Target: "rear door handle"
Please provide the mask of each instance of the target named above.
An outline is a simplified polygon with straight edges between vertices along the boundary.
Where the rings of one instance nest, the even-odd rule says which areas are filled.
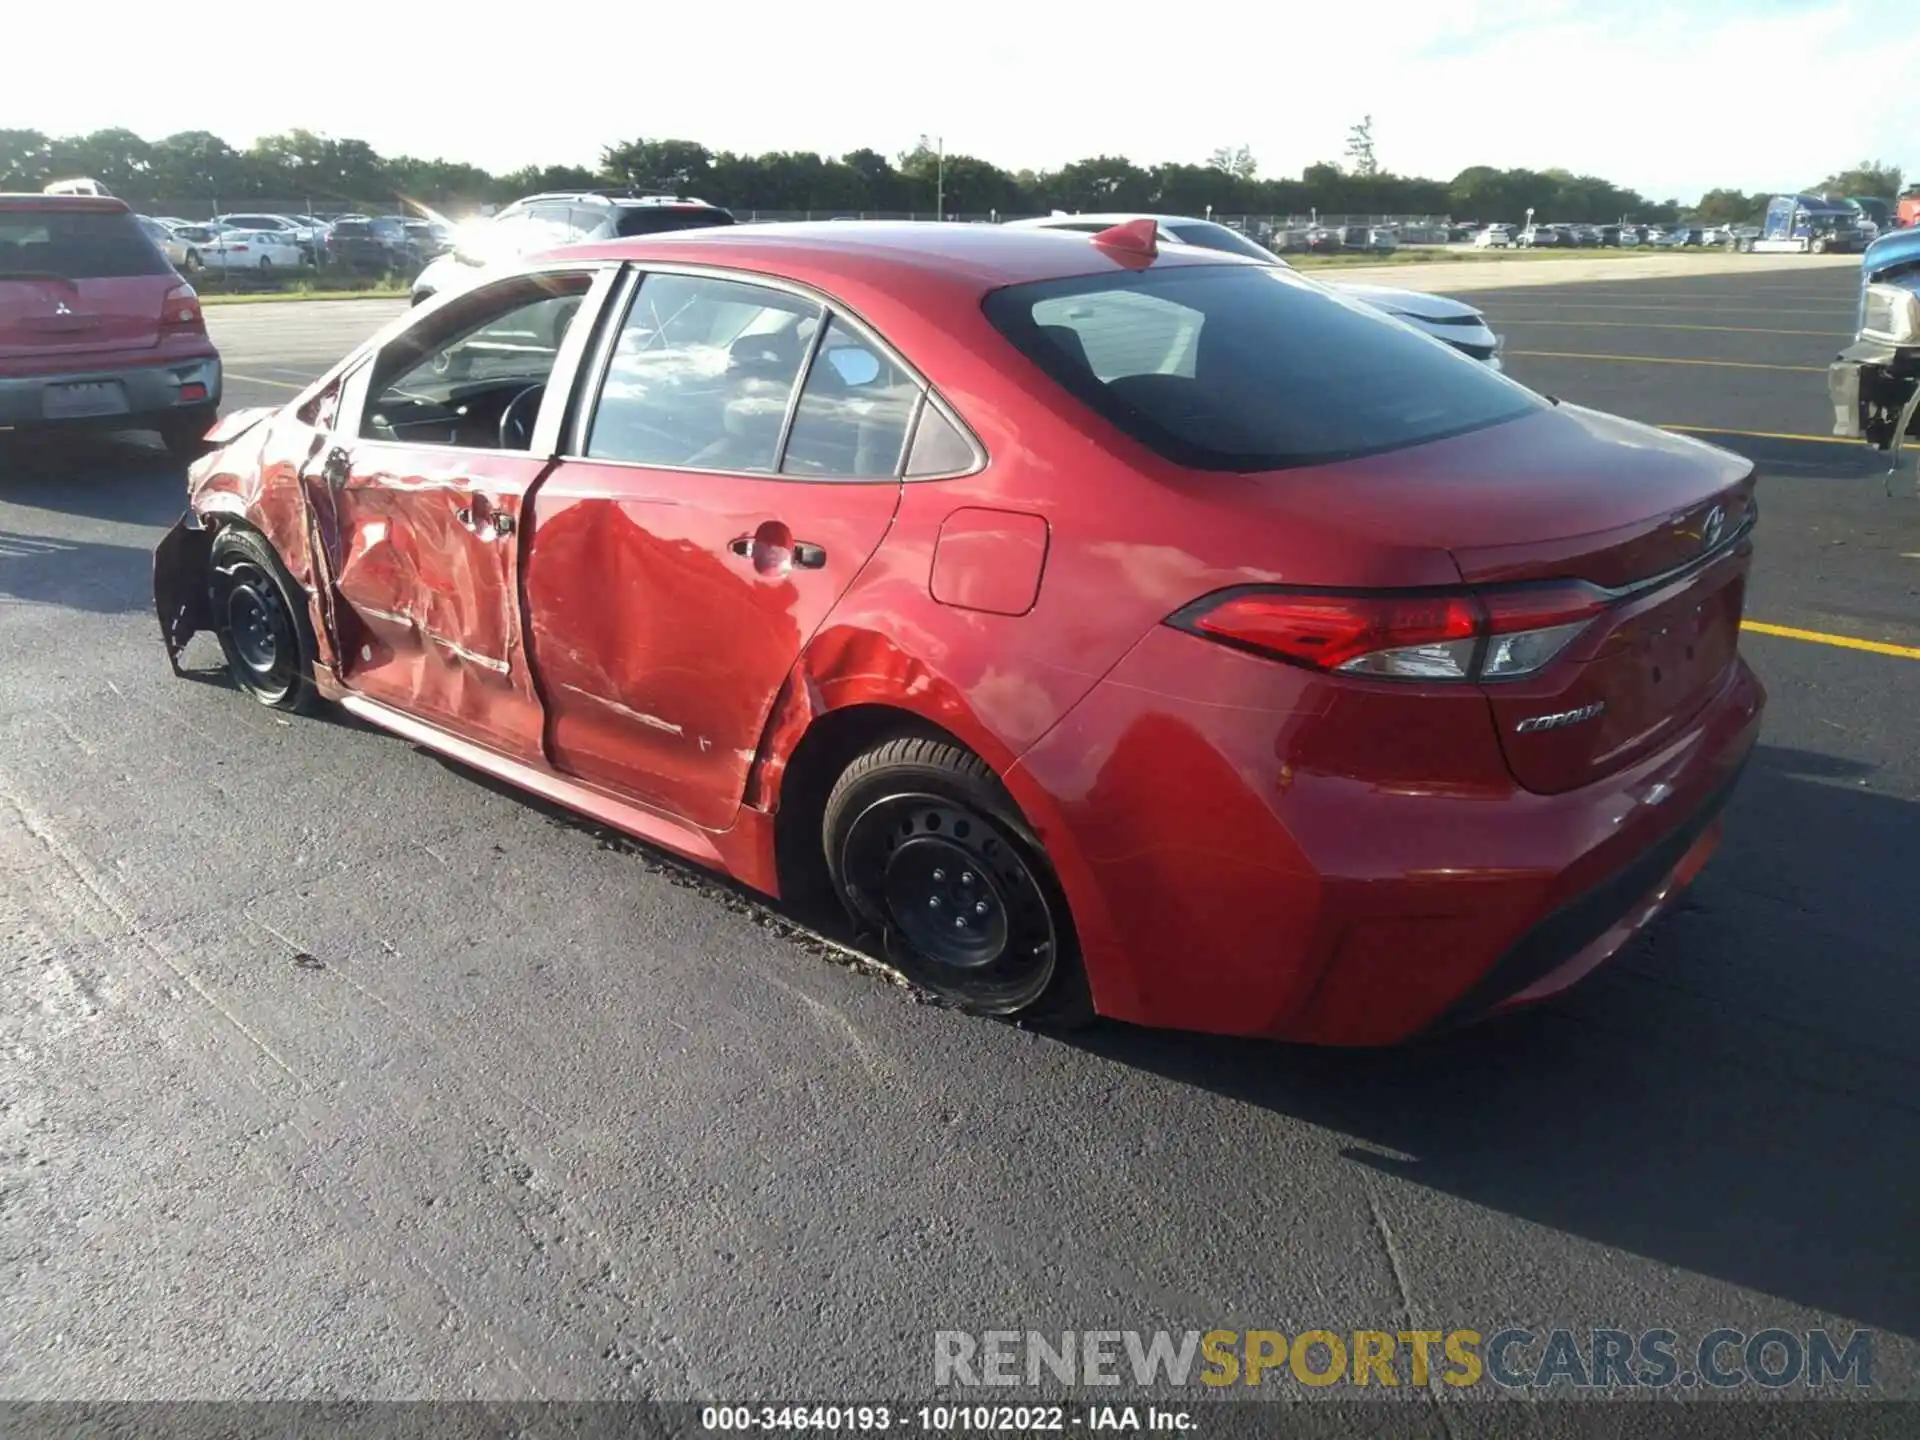
[[[756,534],[738,537],[729,542],[728,549],[734,556],[758,562],[763,553],[785,550],[794,568],[821,569],[826,564],[827,554],[822,546],[790,539],[784,525],[773,522]]]

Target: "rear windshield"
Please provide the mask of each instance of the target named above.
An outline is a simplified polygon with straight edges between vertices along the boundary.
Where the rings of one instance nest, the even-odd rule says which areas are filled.
[[[735,223],[730,213],[717,208],[677,209],[629,206],[620,208],[617,220],[617,234],[622,237],[631,237],[677,230],[731,225]]]
[[[165,275],[173,271],[170,262],[130,212],[43,210],[0,211],[0,278],[10,274],[54,274],[73,280]]]
[[[337,237],[350,237],[365,236],[371,233],[367,223],[356,221],[342,221],[336,223],[332,228],[332,233]]]
[[[1547,403],[1512,380],[1358,301],[1337,295],[1275,265],[1224,264],[1165,268],[1018,285],[991,293],[984,304],[987,317],[1011,342],[1073,394],[1125,432],[1170,460],[1195,468],[1245,473],[1317,464],[1412,447],[1518,418]]]

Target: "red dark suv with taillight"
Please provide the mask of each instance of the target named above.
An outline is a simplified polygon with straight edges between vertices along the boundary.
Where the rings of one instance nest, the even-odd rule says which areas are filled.
[[[219,355],[207,332],[198,297],[139,225],[125,202],[107,197],[0,193],[0,433],[58,427],[156,430],[175,454],[190,455],[214,420],[221,398],[222,374]]]

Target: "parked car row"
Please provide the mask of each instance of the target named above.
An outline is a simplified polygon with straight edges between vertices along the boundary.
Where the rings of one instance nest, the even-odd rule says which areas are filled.
[[[1523,226],[1493,223],[1472,231],[1466,242],[1476,248],[1628,248],[1644,246],[1660,248],[1719,246],[1742,237],[1759,236],[1758,226],[1703,225],[1691,223],[1671,225],[1560,223],[1536,222]]]
[[[171,217],[137,216],[137,220],[183,274],[209,270],[283,271],[328,266],[364,272],[413,274],[452,248],[452,233],[447,226],[415,217],[349,214],[331,217],[240,212],[223,214],[203,223]]]

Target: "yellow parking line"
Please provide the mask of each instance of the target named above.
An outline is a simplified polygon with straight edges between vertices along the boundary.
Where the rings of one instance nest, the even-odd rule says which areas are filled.
[[[1827,366],[1802,366],[1687,358],[1641,356],[1600,353],[1509,350],[1504,355],[1538,358],[1550,358],[1627,363],[1643,363],[1806,373],[1826,373]]]
[[[1746,620],[1741,628],[1760,634],[1798,640],[1901,658],[1920,660],[1920,647],[1903,646],[1822,632]]]
[[[226,379],[296,391],[304,390],[311,381],[296,383],[228,371],[224,374]]]
[[[1676,323],[1569,319],[1557,317],[1542,319],[1509,319],[1498,322],[1503,325],[1567,326],[1693,331],[1768,335],[1837,338],[1850,338],[1850,332],[1833,330],[1787,329]]]
[[[1676,424],[1665,424],[1658,427],[1671,431],[1692,434],[1711,434],[1849,446],[1865,448],[1863,441],[1830,435],[1815,435],[1786,432],[1766,432],[1725,427]]]

